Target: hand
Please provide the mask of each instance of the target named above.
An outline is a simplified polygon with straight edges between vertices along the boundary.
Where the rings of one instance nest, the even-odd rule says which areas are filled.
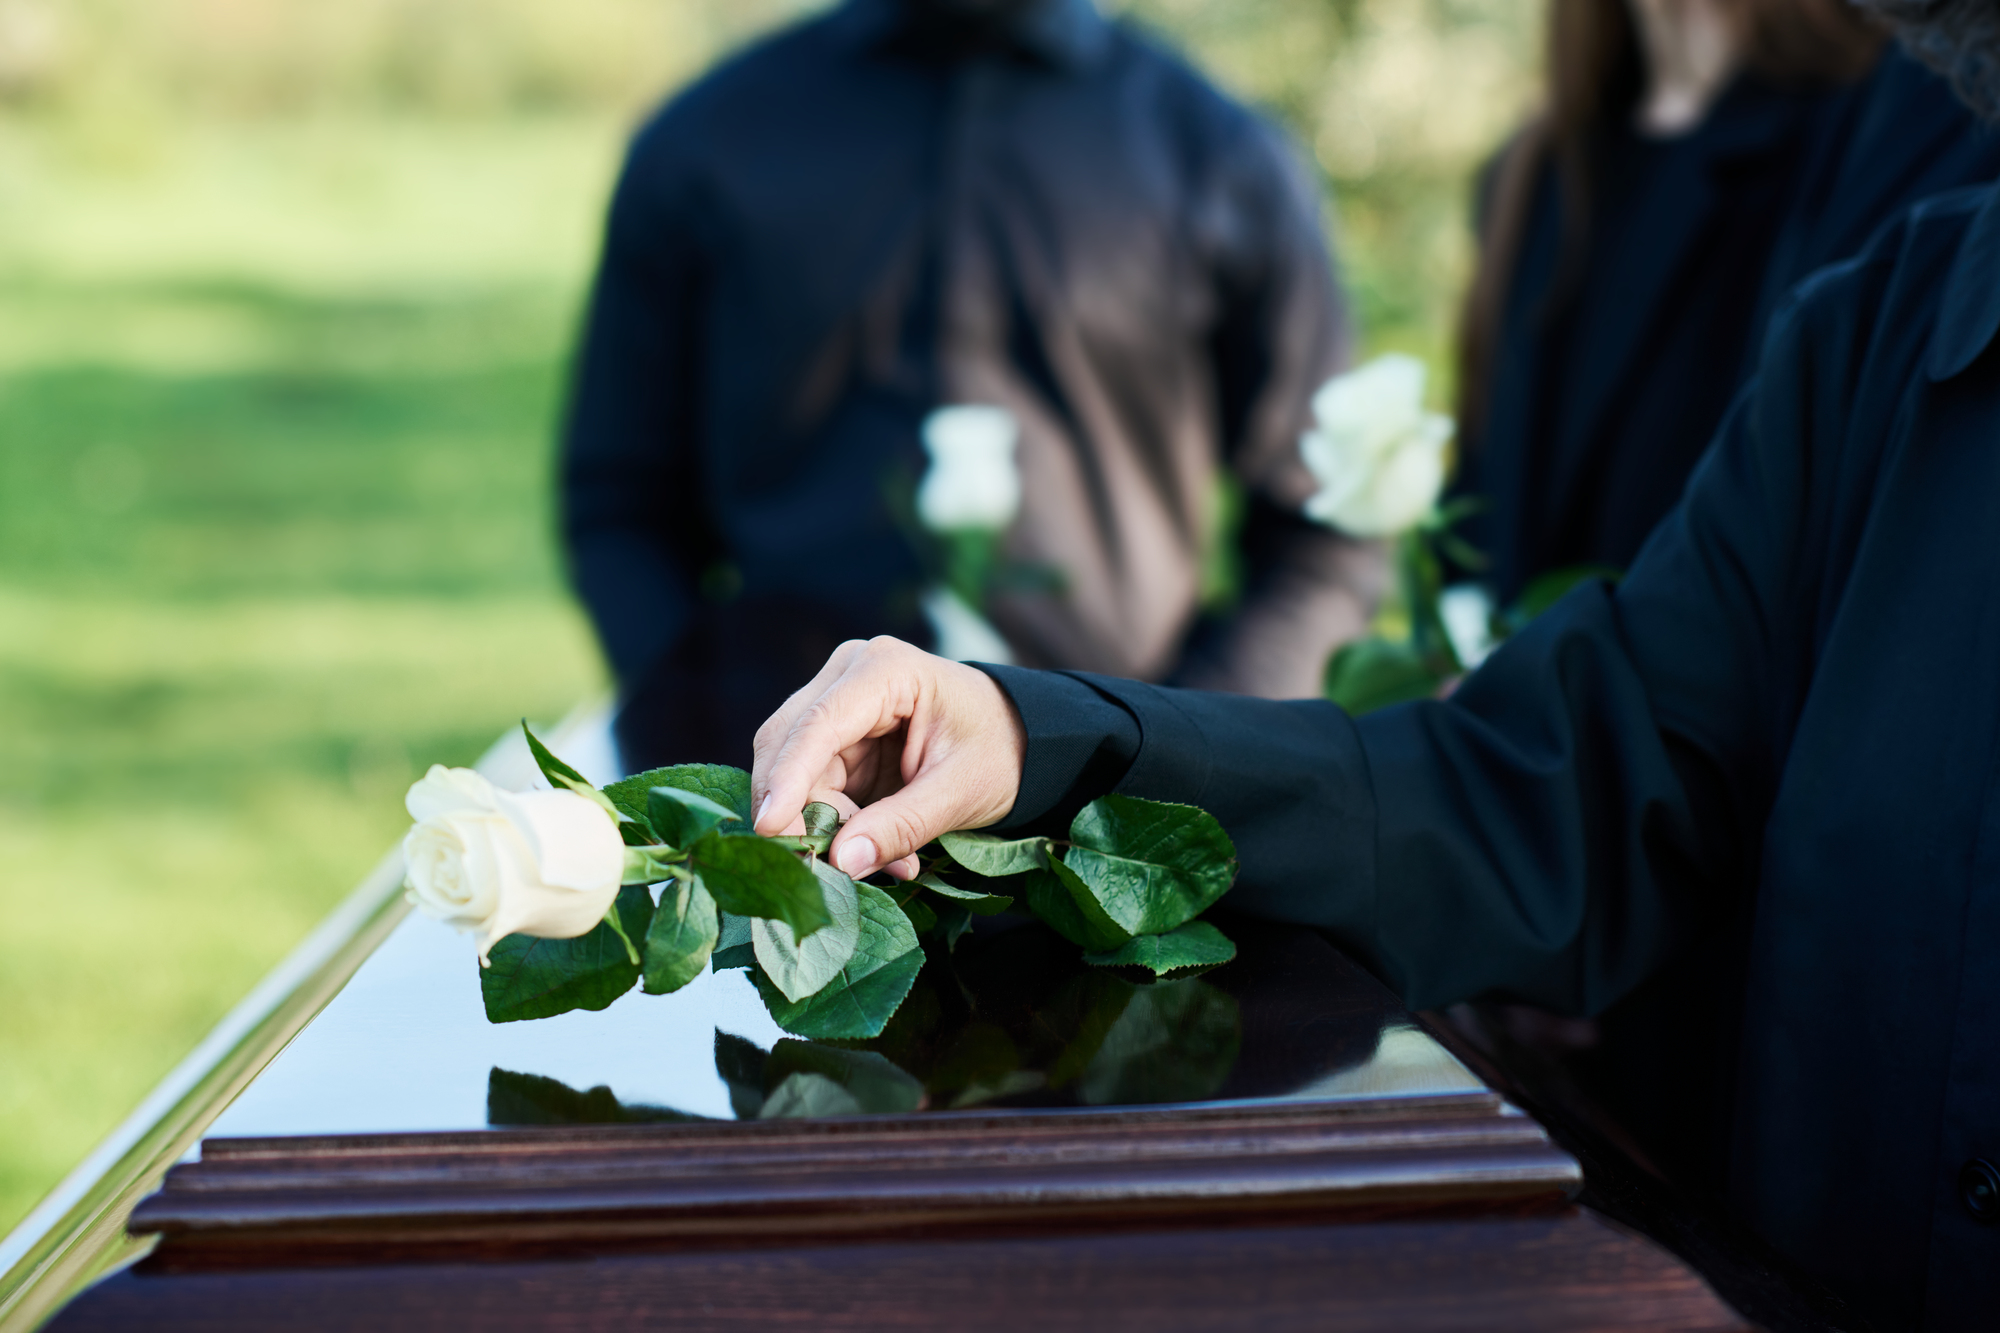
[[[1016,802],[1026,744],[1024,727],[1009,698],[986,673],[920,651],[891,637],[841,644],[815,679],[789,699],[756,733],[752,782],[757,832],[776,836],[799,820],[804,804],[816,799],[858,806],[829,849],[833,864],[856,879],[884,868],[903,880],[918,873],[914,852],[946,831],[987,826],[1004,817]]]

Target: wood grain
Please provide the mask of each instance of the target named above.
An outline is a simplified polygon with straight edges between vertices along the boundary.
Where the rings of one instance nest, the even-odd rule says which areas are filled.
[[[132,1230],[163,1235],[174,1247],[376,1243],[393,1247],[482,1244],[873,1235],[1004,1226],[1112,1226],[1295,1213],[1558,1209],[1581,1184],[1580,1171],[1533,1120],[1501,1113],[1492,1097],[1472,1095],[1417,1102],[1275,1103],[1158,1112],[946,1114],[815,1122],[595,1127],[508,1132],[210,1141],[200,1162],[174,1168],[161,1191],[134,1210]]]
[[[1083,1333],[1332,1330],[1428,1333],[1447,1330],[1747,1330],[1693,1274],[1651,1245],[1576,1209],[1530,1217],[855,1244],[616,1255],[537,1262],[376,1264],[341,1267],[179,1272],[156,1258],[83,1293],[50,1327],[52,1333],[261,1329],[407,1331],[446,1329],[521,1330],[961,1329]]]

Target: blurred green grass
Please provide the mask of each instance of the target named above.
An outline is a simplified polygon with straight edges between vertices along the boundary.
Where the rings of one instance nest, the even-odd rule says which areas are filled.
[[[0,1186],[0,1229],[11,1225],[362,875],[401,830],[400,792],[425,763],[470,763],[513,717],[554,718],[602,683],[587,629],[565,596],[548,528],[549,443],[595,212],[618,145],[618,123],[604,117],[522,127],[322,126],[285,135],[189,127],[177,163],[158,171],[75,173],[61,155],[18,152],[9,192],[34,210],[0,238],[0,683]],[[312,183],[391,130],[394,149],[458,189],[382,187],[338,229],[294,211]],[[566,185],[568,203],[524,218],[511,201],[543,196]],[[508,220],[451,244],[485,209]]]
[[[0,1232],[14,1224],[366,871],[404,827],[399,793],[425,763],[468,763],[515,717],[554,718],[605,684],[586,625],[564,592],[550,526],[551,437],[600,210],[627,126],[663,89],[804,0],[372,0],[341,8],[287,0],[0,0],[0,922]],[[1466,268],[1465,180],[1518,108],[1534,14],[1519,0],[1133,0],[1122,7],[1188,48],[1228,85],[1283,117],[1323,173],[1344,269],[1371,349],[1411,349],[1444,369],[1452,302]]]

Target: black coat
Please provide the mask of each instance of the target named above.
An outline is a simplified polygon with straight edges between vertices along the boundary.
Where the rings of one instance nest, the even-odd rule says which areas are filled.
[[[1777,320],[1760,370],[1676,507],[1620,585],[1585,584],[1494,655],[1448,702],[1412,703],[1353,720],[1326,702],[1268,703],[1114,681],[994,670],[1022,708],[1030,743],[1016,825],[1048,818],[1107,787],[1209,807],[1232,833],[1242,859],[1236,905],[1329,929],[1419,1007],[1493,993],[1589,1015],[1694,950],[1738,960],[1708,981],[1732,1021],[1710,1062],[1722,1066],[1728,1191],[1748,1223],[1887,1328],[1992,1329],[2000,1315],[2000,1219],[1975,1217],[1971,1163],[2000,1164],[2000,521],[2000,193],[1982,188],[1934,199],[1877,238],[1859,259],[1819,274]]]
[[[1276,132],[1169,53],[1080,0],[1017,0],[988,24],[909,0],[850,0],[726,62],[673,100],[637,134],[612,205],[579,366],[562,467],[562,516],[574,575],[626,697],[619,728],[629,765],[701,759],[747,763],[754,728],[846,638],[888,633],[927,639],[915,605],[925,575],[899,502],[923,467],[918,425],[938,405],[967,401],[1007,406],[1020,422],[1025,505],[1007,539],[1014,560],[1060,571],[1061,591],[1018,591],[993,616],[1022,661],[1160,678],[1170,673],[1200,597],[1200,560],[1218,468],[1233,468],[1252,500],[1248,607],[1342,585],[1352,550],[1296,513],[1310,485],[1295,449],[1314,387],[1345,363],[1347,336],[1313,191]]]
[[[1782,91],[1746,75],[1722,98],[1699,128],[1680,138],[1650,141],[1625,128],[1605,133],[1596,146],[1590,227],[1582,254],[1568,257],[1555,172],[1543,170],[1507,286],[1483,415],[1467,426],[1455,492],[1489,501],[1465,533],[1492,561],[1482,576],[1505,604],[1538,574],[1580,564],[1628,567],[1647,535],[1673,505],[1755,359],[1771,313],[1795,284],[1819,267],[1854,255],[1881,224],[1921,197],[2000,177],[2000,137],[1982,128],[1938,78],[1892,46],[1863,83],[1838,92]]]

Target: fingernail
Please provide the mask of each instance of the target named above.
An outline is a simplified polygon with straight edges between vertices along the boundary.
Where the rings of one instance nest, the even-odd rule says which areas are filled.
[[[859,878],[875,868],[880,857],[875,843],[863,834],[850,839],[842,845],[838,859],[840,869],[851,877]]]
[[[761,826],[771,806],[773,798],[773,794],[767,793],[756,814],[753,821],[753,826]]]

